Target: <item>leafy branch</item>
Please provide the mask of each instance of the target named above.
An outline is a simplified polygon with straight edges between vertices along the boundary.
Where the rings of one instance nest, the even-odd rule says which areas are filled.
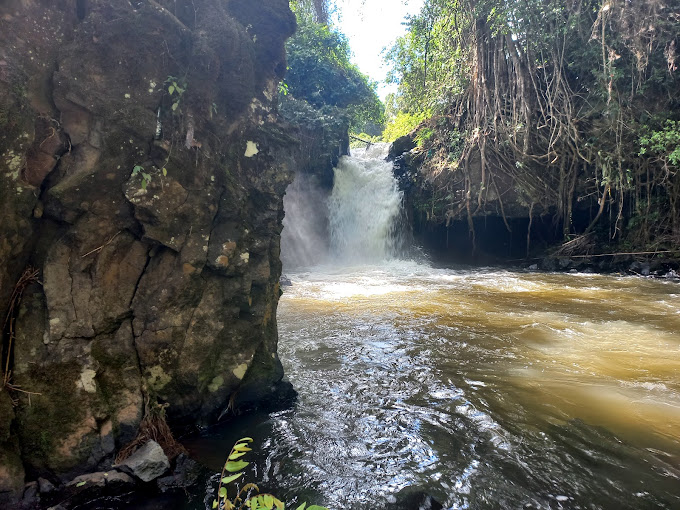
[[[246,437],[238,440],[231,450],[222,470],[216,498],[211,505],[213,510],[240,510],[244,509],[255,510],[285,510],[285,503],[269,493],[261,494],[258,486],[253,483],[247,483],[240,488],[236,487],[236,495],[231,499],[228,494],[228,486],[243,477],[243,471],[250,463],[242,459],[251,449],[248,445],[253,442],[252,438]],[[324,507],[313,505],[307,507],[307,503],[303,503],[295,510],[328,510]]]

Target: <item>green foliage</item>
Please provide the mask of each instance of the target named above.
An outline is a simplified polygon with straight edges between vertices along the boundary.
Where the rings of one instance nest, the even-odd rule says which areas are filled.
[[[388,123],[383,133],[383,140],[387,142],[392,142],[401,137],[411,132],[422,122],[429,116],[427,112],[411,113],[403,112],[399,111],[393,120]]]
[[[641,156],[650,153],[654,154],[674,166],[680,167],[680,122],[667,119],[661,130],[650,130],[646,125],[639,139],[640,148],[639,155]]]
[[[285,510],[285,503],[271,494],[261,494],[258,486],[253,483],[247,483],[240,487],[234,487],[234,497],[229,497],[228,486],[244,476],[243,470],[250,464],[242,459],[251,449],[248,445],[253,442],[252,438],[246,437],[238,440],[233,447],[223,467],[217,492],[217,498],[213,500],[212,509],[217,510]],[[296,510],[329,510],[324,507],[314,505],[307,507],[303,502]],[[226,473],[234,473],[229,475]]]
[[[290,6],[291,8],[298,18],[304,18],[323,24],[328,24],[330,11],[332,7],[332,3],[331,0],[290,0]]]
[[[388,77],[388,82],[399,83],[398,101],[400,109],[408,112],[439,111],[448,105],[454,96],[461,93],[469,80],[470,68],[467,48],[458,44],[464,30],[472,18],[458,0],[427,0],[418,15],[407,18],[407,33],[398,39],[385,54],[385,60],[391,67]]]
[[[172,105],[171,108],[173,112],[177,112],[181,102],[183,96],[186,91],[187,85],[186,80],[177,78],[173,76],[168,76],[164,82],[167,88],[168,93],[172,101]],[[216,111],[216,105],[213,103],[214,107]]]
[[[298,14],[298,31],[287,43],[288,64],[289,66],[284,93],[289,93],[297,99],[303,99],[316,108],[327,106],[336,107],[347,111],[352,126],[360,127],[364,124],[370,122],[381,124],[384,122],[384,108],[376,93],[377,84],[369,81],[351,61],[351,52],[348,40],[344,35],[324,24],[317,23],[308,16]]]
[[[132,176],[134,177],[141,174],[142,181],[141,188],[145,190],[152,179],[151,175],[145,171],[144,167],[140,165],[135,165],[132,172]],[[163,174],[166,175],[168,174],[165,168],[163,170]]]
[[[434,131],[429,127],[425,127],[417,131],[415,138],[415,140],[420,147],[421,147],[434,136]]]

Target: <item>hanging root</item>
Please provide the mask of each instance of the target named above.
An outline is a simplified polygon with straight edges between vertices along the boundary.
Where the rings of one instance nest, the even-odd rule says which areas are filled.
[[[3,378],[3,385],[9,389],[19,390],[11,384],[11,363],[13,352],[13,345],[15,338],[15,332],[14,330],[20,302],[24,291],[28,285],[39,281],[38,276],[39,270],[29,266],[23,273],[15,285],[11,295],[8,310],[3,327],[3,331],[6,336],[6,340],[3,350],[5,355],[2,368]]]
[[[138,449],[150,440],[157,442],[160,445],[167,456],[171,460],[181,453],[186,453],[186,449],[175,439],[170,428],[167,423],[165,410],[169,404],[159,404],[156,402],[152,402],[147,398],[145,415],[140,424],[138,433],[136,438],[120,450],[115,460],[115,464],[119,464],[129,457]]]

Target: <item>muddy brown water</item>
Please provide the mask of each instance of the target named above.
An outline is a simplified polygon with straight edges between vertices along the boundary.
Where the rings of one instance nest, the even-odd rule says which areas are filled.
[[[639,509],[680,508],[680,283],[668,281],[587,274],[553,274],[484,270],[439,269],[412,262],[393,261],[378,267],[318,268],[311,272],[288,275],[294,285],[285,288],[279,309],[280,352],[287,376],[299,393],[296,405],[288,410],[247,418],[188,443],[194,455],[218,469],[233,440],[245,434],[256,438],[253,476],[261,485],[291,502],[307,500],[336,509],[410,508],[427,495],[447,509],[566,508]]]

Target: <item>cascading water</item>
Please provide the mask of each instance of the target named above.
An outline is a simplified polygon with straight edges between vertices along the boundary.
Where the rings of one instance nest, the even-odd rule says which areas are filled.
[[[281,242],[281,259],[286,270],[304,267],[310,267],[324,261],[328,256],[328,214],[327,195],[311,176],[299,173],[287,190],[284,200],[285,217],[283,221],[284,228]]]
[[[334,187],[329,196],[307,176],[300,174],[288,189],[284,202],[286,214],[282,239],[282,260],[286,270],[309,267],[330,262],[337,264],[377,263],[393,257],[399,253],[401,241],[400,223],[403,198],[392,172],[392,164],[385,161],[388,144],[375,144],[367,149],[354,149],[351,156],[342,157],[335,171]]]
[[[398,187],[392,172],[392,164],[384,160],[389,144],[376,144],[367,149],[358,149],[353,152],[353,157],[343,157],[335,171],[335,182],[329,203],[329,211],[331,251],[338,261],[368,263],[379,262],[394,256],[398,248],[398,221],[400,217],[403,196]]]

